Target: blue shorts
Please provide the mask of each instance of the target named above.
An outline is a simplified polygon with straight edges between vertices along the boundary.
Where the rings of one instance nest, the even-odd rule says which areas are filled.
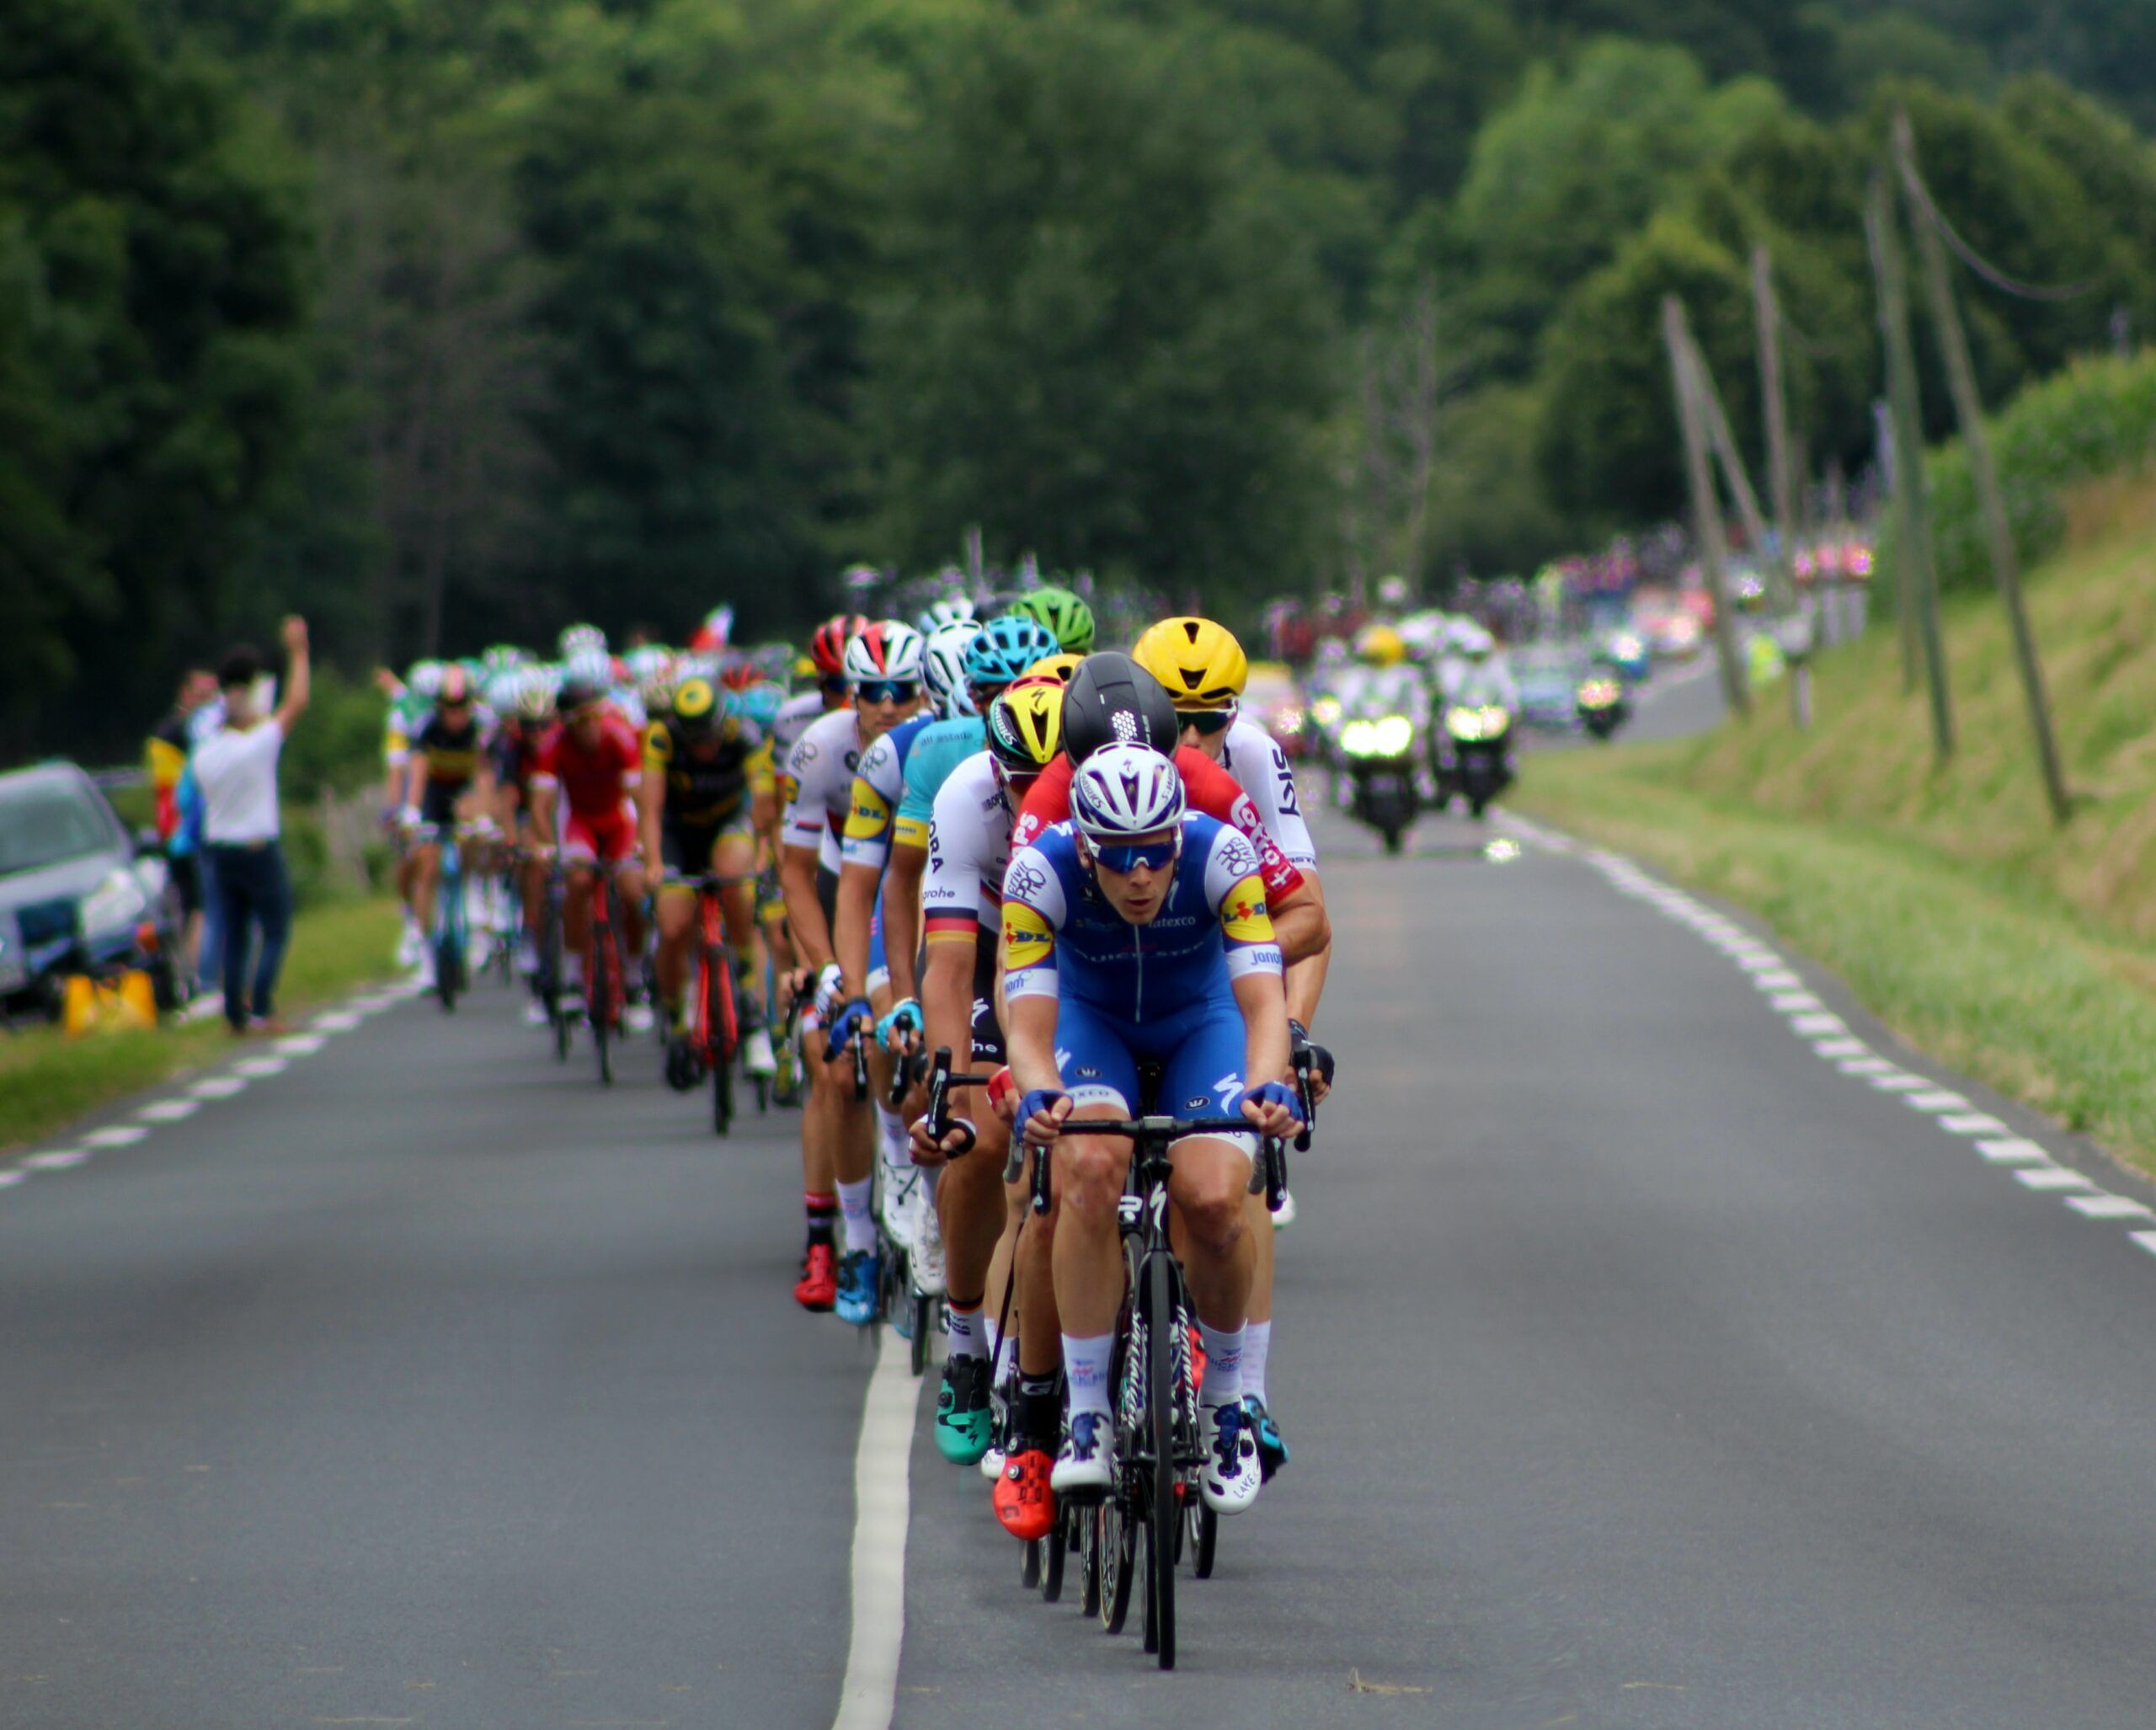
[[[1243,1090],[1247,1037],[1243,1016],[1230,990],[1224,986],[1169,1018],[1137,1024],[1107,1015],[1069,996],[1059,1001],[1056,1041],[1058,1065],[1066,1087],[1078,1104],[1110,1103],[1134,1116],[1142,1106],[1138,1065],[1159,1060],[1164,1066],[1154,1110],[1183,1117],[1230,1116]],[[1255,1157],[1255,1134],[1236,1143]]]

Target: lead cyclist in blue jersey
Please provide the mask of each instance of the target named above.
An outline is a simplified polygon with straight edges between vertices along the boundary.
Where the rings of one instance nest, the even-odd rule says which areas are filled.
[[[1255,850],[1234,828],[1186,809],[1182,780],[1171,760],[1144,745],[1110,745],[1090,755],[1072,779],[1071,815],[1012,858],[1004,886],[1008,1047],[1025,1136],[1039,1147],[1053,1143],[1052,1267],[1069,1395],[1069,1423],[1049,1480],[1057,1495],[1104,1492],[1113,1478],[1110,1359],[1123,1276],[1118,1212],[1131,1156],[1127,1140],[1084,1135],[1086,1119],[1129,1119],[1139,1106],[1139,1064],[1161,1064],[1160,1110],[1184,1117],[1241,1113],[1253,1125],[1251,1135],[1187,1137],[1171,1148],[1170,1201],[1181,1217],[1182,1259],[1207,1356],[1199,1397],[1207,1456],[1199,1486],[1208,1506],[1228,1514],[1250,1506],[1262,1483],[1257,1443],[1241,1401],[1241,1360],[1253,1257],[1244,1203],[1259,1135],[1291,1134],[1297,1123],[1295,1097],[1278,1078],[1290,1055],[1281,964]]]

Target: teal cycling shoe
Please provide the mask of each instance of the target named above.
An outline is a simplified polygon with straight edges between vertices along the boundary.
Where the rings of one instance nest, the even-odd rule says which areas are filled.
[[[991,1413],[989,1397],[990,1365],[984,1358],[954,1358],[947,1362],[938,1396],[934,1428],[936,1444],[945,1460],[961,1466],[977,1464],[988,1451],[991,1429]]]
[[[1267,1482],[1289,1460],[1289,1450],[1277,1425],[1262,1399],[1254,1395],[1246,1396],[1243,1403],[1246,1423],[1257,1440],[1262,1478]]]
[[[841,1262],[835,1309],[841,1319],[857,1326],[867,1326],[878,1320],[880,1311],[880,1257],[877,1251],[849,1251]]]

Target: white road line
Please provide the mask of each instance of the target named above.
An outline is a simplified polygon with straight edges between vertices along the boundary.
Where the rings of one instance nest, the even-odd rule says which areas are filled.
[[[1886,1092],[1905,1092],[1926,1088],[1931,1085],[1927,1078],[1898,1071],[1890,1071],[1885,1073],[1870,1075],[1868,1078],[1871,1086]]]
[[[120,1124],[109,1126],[91,1132],[83,1137],[83,1145],[93,1148],[117,1148],[131,1145],[146,1138],[151,1131],[141,1124]]]
[[[1785,969],[1754,974],[1752,981],[1755,987],[1764,992],[1801,990],[1803,983],[1800,976],[1794,972]]]
[[[2127,1197],[2101,1192],[2091,1196],[2067,1198],[2066,1205],[2086,1217],[2104,1220],[2143,1217],[2151,1215],[2153,1210],[2146,1204]]]
[[[274,1049],[290,1055],[306,1055],[318,1052],[327,1043],[327,1034],[311,1033],[287,1036],[276,1040]]]
[[[1954,1135],[1993,1136],[2008,1134],[2008,1126],[2001,1120],[1989,1115],[1973,1113],[1944,1116],[1937,1119],[1941,1128]]]
[[[242,1092],[249,1084],[244,1076],[227,1074],[206,1077],[192,1084],[188,1091],[196,1097],[206,1100],[216,1100],[229,1098]]]
[[[1846,1034],[1849,1031],[1846,1023],[1838,1017],[1828,1012],[1797,1013],[1791,1017],[1790,1025],[1794,1032],[1810,1037]]]
[[[358,1014],[347,1011],[336,1011],[318,1016],[311,1024],[315,1029],[323,1032],[340,1032],[354,1030],[360,1024],[361,1018]]]
[[[1774,992],[1768,997],[1769,1006],[1779,1012],[1788,1012],[1822,1009],[1824,1006],[1816,996],[1804,990],[1782,990]]]
[[[26,1157],[20,1163],[25,1170],[53,1171],[69,1169],[85,1162],[92,1156],[88,1148],[76,1147],[51,1151]]]
[[[2156,1231],[2146,1231],[2129,1234],[2132,1241],[2153,1254],[2156,1254]]]
[[[1858,1059],[1870,1056],[1869,1049],[1860,1040],[1846,1036],[1815,1040],[1813,1049],[1822,1058],[1842,1060]],[[1839,1065],[1846,1071],[1849,1065],[1845,1062]]]
[[[1843,1072],[1854,1075],[1879,1076],[1898,1073],[1897,1066],[1888,1060],[1874,1055],[1851,1056],[1837,1065]]]
[[[904,1631],[905,1549],[910,1510],[909,1465],[919,1390],[889,1330],[881,1330],[876,1367],[869,1380],[855,1461],[856,1517],[851,1553],[851,1637],[835,1730],[886,1730],[894,1714]]]
[[[1933,1112],[1966,1112],[1972,1109],[1971,1103],[1964,1097],[1943,1090],[1931,1090],[1908,1094],[1905,1097],[1905,1103],[1915,1109]]]
[[[234,1065],[235,1073],[252,1078],[264,1078],[281,1073],[289,1065],[289,1060],[281,1056],[266,1055],[243,1060]]]
[[[179,1121],[192,1115],[200,1108],[200,1100],[182,1097],[157,1101],[145,1106],[136,1113],[138,1119],[149,1123],[164,1124]]]
[[[0,1188],[12,1187],[24,1181],[28,1174],[20,1169],[0,1170]]]
[[[2048,1164],[2028,1167],[2015,1170],[2013,1174],[2017,1180],[2031,1189],[2043,1191],[2093,1188],[2089,1180],[2079,1172],[2065,1167]]]
[[[2035,1161],[2050,1162],[2050,1155],[2039,1144],[2023,1139],[2012,1139],[1980,1140],[1976,1145],[1977,1151],[1988,1161],[1995,1163]]]
[[[1747,971],[1755,973],[1770,969],[1787,970],[1785,958],[1769,951],[1748,951],[1734,956],[1738,966]]]

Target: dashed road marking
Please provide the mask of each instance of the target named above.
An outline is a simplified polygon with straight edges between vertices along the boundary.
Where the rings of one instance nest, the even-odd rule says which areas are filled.
[[[1954,1135],[1993,1136],[2008,1134],[2008,1126],[2000,1119],[1986,1114],[1972,1113],[1966,1114],[1943,1116],[1938,1120],[1941,1128]]]
[[[236,1073],[252,1078],[266,1078],[281,1073],[289,1065],[289,1060],[282,1056],[265,1055],[243,1060],[233,1066]]]
[[[1768,999],[1769,1006],[1778,1012],[1785,1013],[1820,1009],[1825,1007],[1819,998],[1809,992],[1800,990],[1783,990],[1771,993]]]
[[[327,1044],[327,1035],[317,1033],[288,1035],[275,1041],[275,1050],[290,1055],[307,1055],[318,1052]]]
[[[192,1084],[188,1091],[196,1097],[205,1100],[220,1100],[231,1097],[243,1091],[248,1083],[245,1077],[231,1075],[207,1076]]]
[[[2156,1254],[2156,1231],[2143,1231],[2130,1234],[2132,1241],[2153,1254]]]
[[[2048,1151],[2036,1143],[2022,1138],[2009,1139],[1979,1140],[1976,1145],[1977,1151],[1983,1158],[1993,1163],[2010,1163],[2031,1161],[2050,1161]]]
[[[199,1111],[202,1102],[198,1099],[180,1097],[157,1101],[143,1107],[136,1113],[138,1119],[150,1123],[168,1124],[182,1120]]]
[[[1845,1034],[1849,1031],[1846,1023],[1838,1017],[1828,1012],[1799,1013],[1790,1017],[1790,1026],[1795,1032],[1808,1037]]]
[[[1967,1112],[1972,1108],[1971,1103],[1964,1097],[1947,1091],[1934,1089],[1906,1095],[1904,1103],[1916,1109],[1935,1112]]]
[[[2033,1190],[2050,1191],[2095,1187],[2082,1174],[2069,1168],[2048,1164],[2026,1167],[2015,1170],[2013,1173],[2015,1179]]]
[[[50,1151],[28,1156],[19,1162],[26,1170],[54,1171],[68,1169],[85,1162],[92,1156],[90,1150],[85,1147],[73,1147]]]
[[[2129,1198],[2106,1193],[2100,1193],[2089,1197],[2068,1197],[2066,1205],[2085,1217],[2101,1220],[2145,1217],[2156,1211],[2146,1204]]]
[[[1815,1040],[1813,1049],[1819,1056],[1828,1059],[1854,1059],[1869,1056],[1869,1049],[1860,1040],[1847,1036]]]
[[[130,1145],[146,1138],[151,1131],[141,1124],[118,1124],[107,1126],[90,1132],[83,1138],[84,1146],[99,1149],[111,1149]]]

